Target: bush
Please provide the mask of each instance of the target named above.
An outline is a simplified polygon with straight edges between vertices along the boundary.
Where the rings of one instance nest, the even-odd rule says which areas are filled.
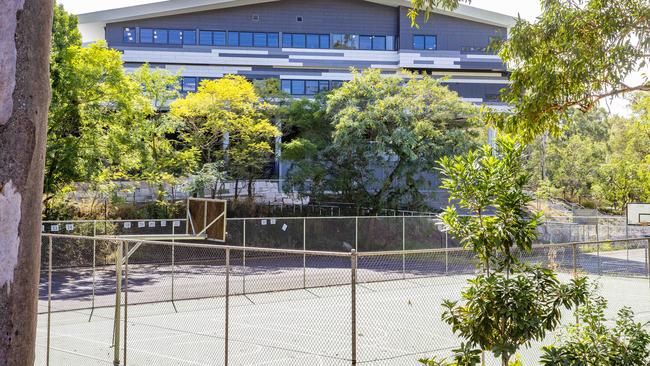
[[[577,324],[568,327],[557,344],[542,348],[544,353],[539,362],[545,366],[643,366],[650,365],[650,333],[643,328],[649,323],[635,323],[634,314],[629,307],[625,307],[618,311],[614,327],[608,327],[605,312],[607,301],[601,296],[592,293],[587,302],[579,307],[576,312]]]

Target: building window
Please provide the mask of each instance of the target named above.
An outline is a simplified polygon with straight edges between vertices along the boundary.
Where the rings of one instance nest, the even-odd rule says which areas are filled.
[[[304,34],[293,34],[292,37],[292,47],[297,48],[305,48],[306,42],[306,35]]]
[[[224,31],[216,31],[211,33],[213,33],[213,45],[218,46],[226,46],[226,32]]]
[[[305,93],[307,95],[314,95],[318,93],[319,91],[319,81],[317,80],[306,80],[306,84]]]
[[[303,17],[301,16],[297,16],[296,19],[297,22],[303,22]]]
[[[296,95],[304,95],[305,93],[305,81],[303,80],[292,80],[291,83],[291,94]]]
[[[334,89],[339,88],[343,85],[343,81],[337,81],[333,80],[332,82],[331,80],[331,89]]]
[[[192,30],[186,30],[184,31],[183,32],[183,44],[188,45],[196,45],[196,31]]]
[[[437,50],[437,40],[436,36],[432,35],[413,35],[413,49],[422,50]]]
[[[154,43],[159,44],[167,44],[168,42],[168,31],[164,29],[155,29],[154,32]]]
[[[359,49],[359,36],[351,34],[332,34],[332,48],[339,49]]]
[[[306,48],[315,49],[319,48],[319,35],[315,34],[307,34],[306,37]]]
[[[253,45],[256,47],[266,47],[267,45],[267,34],[265,33],[254,33],[253,40]]]
[[[397,39],[393,36],[386,36],[386,50],[388,50],[392,51],[396,49],[396,43],[395,39]]]
[[[195,77],[182,77],[181,82],[182,84],[181,89],[183,93],[192,92],[196,92],[197,88],[197,78]]]
[[[279,47],[279,34],[277,33],[268,33],[267,36],[268,47],[272,47],[276,48]]]
[[[135,29],[131,28],[123,28],[123,42],[128,43],[135,43],[136,41],[135,33]]]
[[[292,47],[292,34],[288,33],[283,33],[282,36],[282,47],[284,47],[288,48]]]
[[[282,92],[289,94],[291,94],[291,80],[281,80],[281,88]]]
[[[210,31],[200,31],[199,34],[199,44],[208,46],[212,45],[212,32]]]
[[[253,45],[253,33],[251,32],[240,32],[239,35],[239,46],[244,47],[252,47]]]
[[[326,34],[323,34],[319,36],[319,40],[320,46],[319,48],[323,49],[327,49],[330,48],[330,36]]]
[[[140,39],[140,43],[153,43],[153,29],[147,28],[140,28],[140,33],[139,35]]]
[[[252,14],[251,20],[254,22],[259,22],[260,18],[260,16],[255,14],[253,16]]]
[[[359,36],[359,49],[364,50],[368,50],[372,49],[372,37],[368,36]]]
[[[228,46],[232,47],[236,47],[239,46],[239,32],[228,32]]]
[[[386,50],[386,37],[384,36],[374,36],[372,40],[372,49],[375,50]]]
[[[321,92],[329,90],[329,81],[325,80],[320,80],[319,82],[319,86],[318,91]]]
[[[183,31],[181,30],[169,30],[168,36],[169,38],[169,44],[174,44],[179,45],[183,43]]]

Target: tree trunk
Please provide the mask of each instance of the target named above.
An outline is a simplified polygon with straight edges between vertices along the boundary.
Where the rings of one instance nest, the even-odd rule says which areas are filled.
[[[40,253],[40,234],[44,170],[44,159],[50,91],[49,64],[53,6],[51,0],[1,0],[0,5],[0,366],[30,366],[34,364]]]

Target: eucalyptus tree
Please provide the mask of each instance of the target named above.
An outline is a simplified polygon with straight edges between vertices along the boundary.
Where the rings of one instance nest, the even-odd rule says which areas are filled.
[[[48,0],[4,0],[0,8],[0,366],[30,366],[34,364],[36,331],[40,250],[40,237],[44,157],[47,127],[47,114],[50,97],[49,63],[53,4]]]
[[[520,134],[529,141],[548,130],[553,133],[560,133],[561,122],[574,107],[586,112],[597,106],[599,101],[614,96],[621,96],[634,91],[650,91],[650,84],[647,73],[642,75],[638,82],[630,83],[628,76],[645,68],[650,60],[650,3],[646,0],[543,0],[542,13],[533,23],[518,17],[508,32],[508,39],[502,43],[492,45],[511,72],[511,85],[503,93],[502,100],[512,106],[510,113],[499,113],[487,111],[486,119],[508,132]],[[468,0],[412,0],[413,11],[408,12],[415,26],[419,12],[427,15],[437,8],[454,9],[462,3],[472,3]]]

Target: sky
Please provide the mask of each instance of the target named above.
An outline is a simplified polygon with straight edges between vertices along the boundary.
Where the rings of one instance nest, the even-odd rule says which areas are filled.
[[[514,16],[521,16],[521,18],[532,21],[541,13],[540,0],[519,0],[515,1],[491,0],[471,0],[471,6],[472,6]],[[57,3],[62,3],[67,10],[76,14],[129,6],[154,2],[158,2],[161,0],[113,0],[109,1],[103,0],[57,0]],[[624,115],[629,115],[628,101],[623,98],[612,98],[600,104],[612,113]],[[645,70],[633,74],[628,77],[627,81],[629,85],[639,84],[642,80],[642,72],[650,75],[650,65]]]

